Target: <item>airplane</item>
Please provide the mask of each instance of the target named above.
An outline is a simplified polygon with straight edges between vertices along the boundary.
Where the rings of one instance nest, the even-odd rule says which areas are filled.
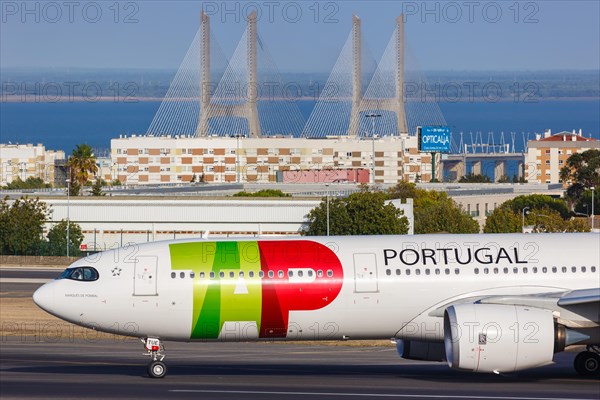
[[[147,371],[151,378],[162,378],[167,374],[163,341],[250,341],[391,339],[404,359],[447,362],[451,368],[466,371],[503,374],[552,364],[554,354],[577,344],[587,347],[574,358],[575,371],[584,376],[600,376],[600,235],[591,233],[563,233],[559,234],[529,234],[299,237],[293,238],[187,239],[138,244],[99,253],[75,261],[58,278],[41,286],[33,295],[34,302],[48,313],[75,324],[100,331],[141,338],[150,359]]]

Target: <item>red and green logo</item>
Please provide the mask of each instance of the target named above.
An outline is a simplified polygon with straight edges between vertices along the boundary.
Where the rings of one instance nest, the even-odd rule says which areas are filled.
[[[337,297],[342,287],[343,271],[339,258],[326,246],[310,240],[295,240],[291,241],[254,241],[194,242],[169,245],[172,270],[194,271],[193,286],[193,314],[191,339],[217,339],[225,322],[254,322],[258,328],[258,338],[286,338],[290,311],[315,310],[325,307]]]

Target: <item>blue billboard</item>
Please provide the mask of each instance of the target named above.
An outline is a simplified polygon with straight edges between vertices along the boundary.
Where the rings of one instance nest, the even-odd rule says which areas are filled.
[[[451,138],[450,128],[442,126],[424,126],[419,129],[419,150],[422,152],[431,152],[448,153],[450,152]]]

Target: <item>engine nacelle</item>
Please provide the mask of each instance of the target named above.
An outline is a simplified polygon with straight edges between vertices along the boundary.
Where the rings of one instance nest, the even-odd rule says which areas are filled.
[[[397,340],[396,343],[397,351],[401,358],[412,360],[433,361],[446,361],[444,342],[431,342],[408,340]]]
[[[446,308],[444,319],[444,342],[446,355],[450,368],[476,372],[512,372],[546,365],[552,362],[555,346],[555,329],[553,315],[549,310],[518,306],[483,304],[461,304]]]

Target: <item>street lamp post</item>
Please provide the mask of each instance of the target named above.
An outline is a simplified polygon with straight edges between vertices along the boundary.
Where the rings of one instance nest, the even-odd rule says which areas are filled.
[[[67,186],[67,223],[66,232],[67,238],[66,243],[67,241],[66,248],[66,256],[69,257],[70,247],[70,186],[71,180],[70,167],[68,170],[68,174],[69,174],[66,180]]]
[[[326,184],[327,191],[326,198],[326,212],[327,236],[330,236],[330,221],[329,202],[329,184]]]
[[[372,139],[372,161],[371,170],[372,174],[371,183],[374,184],[375,182],[375,144],[374,146],[375,138],[375,133],[374,129],[375,125],[375,118],[379,118],[383,115],[379,114],[372,113],[370,114],[365,115],[366,118],[370,118],[372,123],[371,137]]]
[[[591,229],[593,232],[594,228],[595,215],[594,212],[594,196],[595,188],[593,185],[591,188],[592,193],[592,197],[591,214],[592,218]]]
[[[525,215],[527,210],[527,214],[529,214],[530,207],[529,206],[522,208],[522,233],[524,233],[525,219]]]

